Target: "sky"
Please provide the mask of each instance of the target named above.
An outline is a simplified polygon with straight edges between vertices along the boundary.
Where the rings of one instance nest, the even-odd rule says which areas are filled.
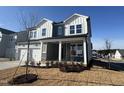
[[[69,17],[70,16],[75,13],[78,13],[84,15],[90,16],[91,20],[91,24],[92,36],[93,49],[104,49],[104,43],[105,39],[109,39],[112,43],[112,47],[113,49],[117,48],[121,49],[123,48],[124,50],[124,7],[118,7],[110,6],[112,7],[107,6],[103,7],[104,6],[96,6],[98,7],[92,6],[82,6],[78,7],[74,6],[68,7],[63,6],[57,7],[52,6],[50,7],[46,6],[37,7],[39,6],[33,7],[34,6],[26,7],[19,7],[15,6],[17,7],[0,7],[0,27],[15,31],[17,32],[21,30],[21,27],[19,21],[18,14],[19,16],[20,11],[22,11],[25,13],[32,13],[37,15],[40,22],[40,20],[44,17],[57,22],[62,21]]]

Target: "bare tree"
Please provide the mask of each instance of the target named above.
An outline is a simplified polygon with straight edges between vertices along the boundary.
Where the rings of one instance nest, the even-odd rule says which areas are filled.
[[[105,42],[105,46],[106,50],[110,50],[112,45],[112,42],[108,39],[106,39]]]
[[[29,55],[29,50],[30,46],[29,48],[30,44],[30,31],[36,27],[36,23],[38,22],[38,16],[36,14],[30,13],[25,13],[22,11],[20,11],[18,16],[19,20],[18,20],[20,24],[22,29],[24,30],[22,31],[27,31],[27,40],[26,38],[27,42],[27,55],[26,68],[26,77],[28,73],[28,69],[29,65],[28,67],[29,63],[29,57],[30,53]]]
[[[108,56],[109,66],[109,70],[110,68],[110,53],[112,52],[110,52],[112,45],[112,41],[108,39],[105,39],[105,47],[106,53]]]

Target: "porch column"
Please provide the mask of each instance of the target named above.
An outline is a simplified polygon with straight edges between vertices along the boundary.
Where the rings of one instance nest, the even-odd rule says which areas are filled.
[[[43,42],[41,40],[41,45],[40,49],[41,53],[41,62],[42,60],[42,50]]]
[[[58,57],[59,61],[60,63],[61,61],[61,56],[62,52],[61,54],[62,50],[62,42],[60,40],[59,45],[59,57],[58,55],[59,59]]]
[[[87,65],[87,51],[86,46],[87,48],[86,44],[86,40],[83,41],[83,45],[84,57],[84,65]]]

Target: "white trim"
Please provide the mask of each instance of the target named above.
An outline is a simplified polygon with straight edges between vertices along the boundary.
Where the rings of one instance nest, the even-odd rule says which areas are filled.
[[[45,18],[41,19],[41,21],[35,26],[39,26],[43,21],[48,21],[52,23],[53,23],[53,21],[46,18]]]
[[[84,54],[83,52],[84,56],[84,65],[87,65],[87,54],[86,50],[87,52],[86,47],[86,41],[87,40],[83,41],[83,50]]]
[[[41,42],[41,48],[40,46],[41,52],[41,61],[42,59],[42,52],[43,42]]]
[[[77,24],[75,25],[70,25],[69,28],[69,34],[67,35],[78,35],[83,34],[83,25],[81,24]],[[81,25],[81,33],[77,33],[77,25]],[[70,26],[74,26],[74,33],[72,34],[70,34]]]
[[[30,40],[35,39],[39,38],[38,37],[38,31],[36,30],[32,30],[31,32],[30,30],[29,36]],[[36,33],[36,37],[34,37],[34,33]],[[31,38],[31,34],[32,32],[32,36]]]
[[[64,23],[74,16],[76,16],[88,18],[88,16],[82,15],[75,13],[69,17],[65,20],[64,19]]]
[[[42,53],[47,53],[47,43],[43,43],[42,46]],[[44,49],[45,49],[45,50],[44,51]]]
[[[59,45],[59,59],[58,57],[59,61],[60,62],[61,62],[62,50],[62,42],[60,40]]]

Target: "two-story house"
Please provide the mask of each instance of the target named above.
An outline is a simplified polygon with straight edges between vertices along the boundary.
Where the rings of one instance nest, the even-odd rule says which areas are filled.
[[[12,31],[7,29],[0,28],[0,59],[1,57],[4,58],[15,58],[15,32]]]
[[[64,61],[74,61],[83,62],[86,66],[91,59],[92,57],[92,50],[91,35],[90,18],[87,16],[86,16],[78,14],[74,14],[61,22],[54,22],[48,19],[44,18],[39,22],[36,27],[32,28],[30,32],[30,60],[35,60],[36,62],[46,60],[54,60],[59,62]],[[16,54],[16,59],[24,61],[26,61],[27,57],[27,36],[26,38],[27,33],[26,31],[22,31],[17,33],[17,37]]]

